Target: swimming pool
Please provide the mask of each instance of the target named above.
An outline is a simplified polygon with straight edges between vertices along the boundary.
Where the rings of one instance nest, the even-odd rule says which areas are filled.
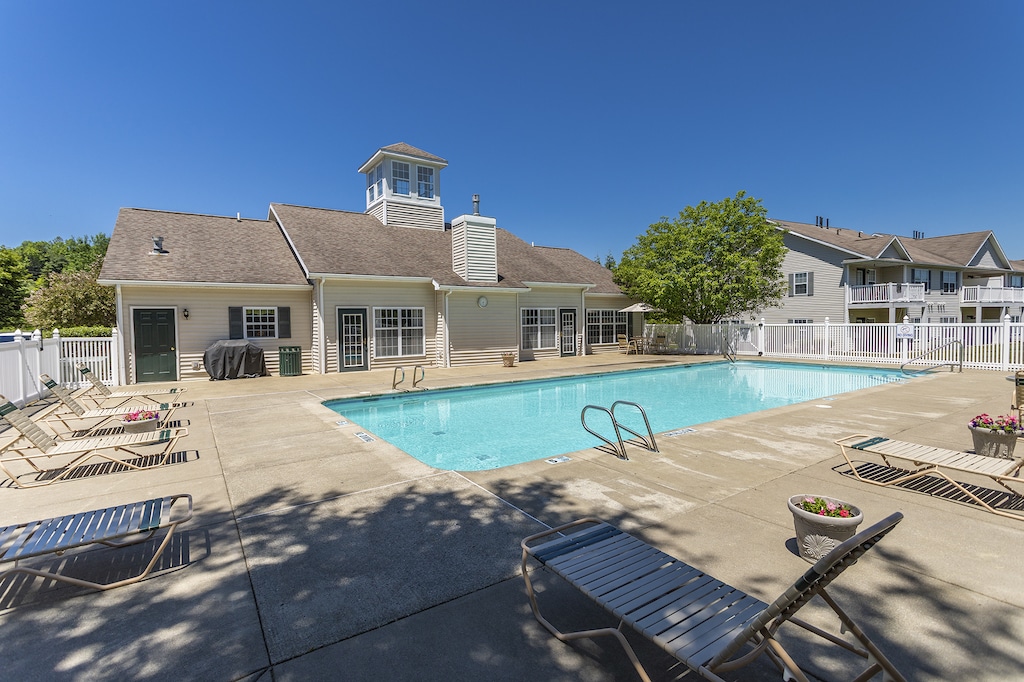
[[[570,453],[602,444],[580,425],[580,413],[587,404],[609,407],[617,400],[635,401],[645,409],[652,429],[656,433],[906,379],[898,371],[890,370],[756,362],[723,362],[580,376],[455,389],[443,389],[366,398],[328,401],[324,405],[428,465],[445,470],[478,471]],[[615,411],[621,423],[643,434],[643,418],[634,410]],[[607,416],[588,412],[588,423],[598,431],[614,437]]]

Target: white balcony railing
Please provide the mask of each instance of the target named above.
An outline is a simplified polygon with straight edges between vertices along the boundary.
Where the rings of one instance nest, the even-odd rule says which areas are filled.
[[[925,283],[882,283],[869,285],[855,285],[847,287],[847,303],[852,304],[886,304],[898,302],[905,303],[923,303],[925,299]]]
[[[1024,288],[1010,287],[966,286],[961,289],[961,301],[966,304],[990,303],[997,304],[1007,304],[1024,303]]]

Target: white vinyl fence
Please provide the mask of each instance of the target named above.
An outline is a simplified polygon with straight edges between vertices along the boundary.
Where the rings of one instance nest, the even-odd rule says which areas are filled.
[[[46,374],[63,385],[76,388],[84,385],[76,364],[80,362],[87,364],[96,376],[107,385],[119,385],[116,336],[118,332],[115,328],[113,337],[85,338],[61,338],[57,329],[49,339],[38,330],[31,333],[14,332],[14,340],[0,342],[0,394],[17,405],[22,406],[42,398],[45,390],[39,378],[40,374]]]
[[[644,337],[665,352],[674,353],[723,355],[728,351],[736,355],[852,362],[864,364],[884,364],[900,366],[911,361],[908,370],[959,362],[962,351],[963,367],[1004,371],[1024,369],[1024,324],[1011,322],[1008,316],[1003,321],[987,323],[927,324],[846,323],[833,325],[827,320],[821,324],[735,324],[696,325],[691,323],[677,325],[647,324],[644,328]]]

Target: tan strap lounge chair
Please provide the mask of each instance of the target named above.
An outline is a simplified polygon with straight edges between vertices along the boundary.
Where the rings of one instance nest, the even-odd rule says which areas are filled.
[[[166,424],[180,403],[165,403],[90,409],[84,405],[66,388],[59,385],[46,374],[40,374],[40,381],[62,402],[69,412],[52,412],[46,419],[47,423],[60,423],[67,431],[75,431],[83,428],[82,422],[94,422],[87,426],[88,430],[95,430],[109,422],[120,421],[127,413],[137,410],[158,412],[161,423]]]
[[[791,623],[867,660],[868,665],[855,679],[863,682],[881,673],[884,680],[906,680],[825,590],[826,586],[900,522],[903,514],[895,513],[839,545],[816,563],[771,605],[736,589],[610,525],[593,518],[584,519],[528,537],[522,541],[522,572],[535,618],[560,641],[609,635],[618,639],[642,680],[649,682],[648,675],[622,632],[623,624],[653,642],[705,679],[721,681],[720,674],[741,668],[765,653],[788,678],[808,682],[808,678],[775,635],[783,624]],[[618,627],[562,633],[541,615],[527,565],[530,558],[562,577],[619,620]],[[855,644],[794,617],[795,612],[817,595],[838,615],[844,633],[852,634]]]
[[[997,515],[1024,520],[1024,481],[1019,477],[1024,460],[1021,456],[1010,459],[994,457],[889,439],[884,437],[856,434],[836,441],[854,476],[861,481],[881,486],[904,484],[928,476],[944,479],[954,494],[950,496],[961,501],[964,497]],[[883,477],[863,475],[851,458],[851,450],[879,456],[892,473]],[[952,479],[953,474],[986,478],[1000,487],[1003,491],[987,491]],[[893,460],[910,463],[913,468],[892,465]]]
[[[1014,393],[1011,406],[1011,410],[1016,410],[1018,414],[1018,421],[1024,421],[1024,371],[1016,371],[1014,377]]]
[[[168,497],[159,498],[4,527],[0,527],[0,564],[13,563],[13,567],[0,572],[0,580],[12,574],[21,573],[66,582],[83,587],[106,590],[141,581],[153,570],[178,525],[192,517],[192,497],[186,493]],[[52,572],[18,566],[19,561],[49,554],[62,555],[65,551],[94,544],[121,547],[146,541],[161,529],[166,529],[166,535],[154,552],[152,558],[139,574],[109,583],[97,583]],[[187,510],[173,509],[180,500],[186,503]]]
[[[617,338],[619,350],[627,354],[632,353],[637,354],[639,353],[637,344],[635,340],[628,339],[625,334],[618,334]]]
[[[139,400],[160,403],[162,399],[177,400],[179,396],[185,392],[186,388],[173,388],[167,391],[123,390],[113,391],[99,380],[85,363],[77,363],[77,367],[82,376],[92,384],[93,391],[82,395],[99,405],[105,401],[121,400],[116,404],[121,405],[134,400]]]
[[[6,446],[0,453],[4,455],[12,453],[14,457],[0,457],[0,467],[17,487],[33,487],[47,485],[67,478],[88,461],[97,458],[110,462],[114,471],[125,469],[135,470],[153,468],[167,462],[177,441],[188,433],[186,428],[164,429],[151,432],[76,439],[65,439],[48,433],[0,394],[0,417],[14,428],[22,437]],[[9,466],[15,462],[28,465],[37,476],[33,482],[24,482]],[[43,469],[34,460],[42,458],[64,457],[64,463],[55,469]],[[159,450],[144,452],[135,449],[144,446],[161,446]]]

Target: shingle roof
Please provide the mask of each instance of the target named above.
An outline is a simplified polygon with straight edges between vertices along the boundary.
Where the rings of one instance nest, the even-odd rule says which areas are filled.
[[[446,160],[442,158],[415,147],[404,142],[400,142],[380,148],[382,151],[411,156],[431,161],[447,164]]]
[[[99,277],[102,281],[175,282],[287,285],[309,285],[276,224],[272,221],[171,212],[122,207],[118,215]],[[153,239],[162,235],[165,254],[153,255]]]
[[[915,264],[930,265],[968,267],[971,261],[991,235],[992,231],[984,231],[918,239],[887,234],[866,232],[844,228],[830,227],[826,228],[802,223],[772,219],[773,223],[794,233],[835,247],[867,259],[879,258],[891,243],[897,240]]]
[[[353,275],[430,278],[445,286],[482,286],[512,288],[526,288],[523,282],[590,284],[594,293],[621,293],[607,269],[571,250],[531,246],[505,229],[497,229],[498,283],[466,282],[452,270],[451,231],[385,226],[371,215],[351,212],[272,203],[271,208],[278,217],[309,272],[314,275]]]
[[[947,264],[967,267],[971,261],[991,235],[991,231],[976,232],[927,238],[913,239],[908,239],[903,242],[909,252],[916,262],[943,265]]]

